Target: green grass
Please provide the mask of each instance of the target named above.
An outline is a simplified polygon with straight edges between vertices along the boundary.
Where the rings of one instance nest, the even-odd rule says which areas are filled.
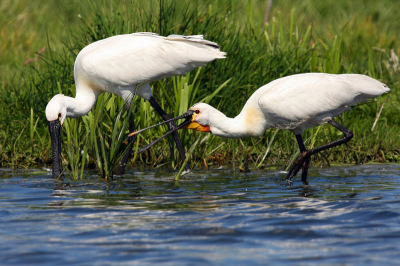
[[[259,87],[279,77],[306,72],[347,73],[361,73],[383,81],[391,88],[391,93],[371,102],[359,105],[337,119],[356,134],[348,146],[342,146],[315,156],[312,163],[323,165],[332,163],[399,162],[400,142],[399,95],[399,69],[395,56],[400,54],[398,43],[400,27],[397,14],[396,1],[385,0],[368,5],[361,1],[275,1],[268,23],[263,29],[265,1],[244,0],[232,1],[78,1],[6,1],[0,3],[2,29],[0,46],[5,53],[0,54],[1,81],[0,86],[0,167],[27,167],[51,163],[50,139],[44,112],[47,102],[58,93],[74,96],[73,64],[77,53],[85,46],[95,41],[112,35],[143,31],[152,31],[163,35],[176,34],[204,34],[206,39],[217,42],[228,55],[226,59],[213,62],[182,77],[175,77],[153,83],[152,88],[159,103],[172,117],[180,114],[198,101],[206,101],[231,117],[238,114],[249,96]],[[102,176],[111,176],[118,163],[120,154],[125,148],[123,142],[127,135],[126,123],[127,119],[123,101],[117,97],[103,95],[89,115],[78,119],[67,119],[63,131],[63,161],[74,178],[82,175],[84,167],[95,167]],[[236,168],[272,168],[285,169],[299,152],[292,132],[270,129],[260,138],[230,140],[191,131],[180,131],[182,141],[195,167],[205,167],[232,164]],[[131,165],[144,164],[160,167],[177,168],[181,165],[171,139],[167,138],[140,156],[132,156]],[[140,129],[162,120],[144,99],[136,99],[132,107],[135,121]],[[341,137],[341,133],[328,125],[305,131],[304,138],[308,147],[317,146]],[[166,128],[154,128],[139,137],[134,147],[141,147],[164,133]],[[371,127],[384,101],[384,107],[373,132]],[[39,49],[46,48],[37,60]],[[30,58],[36,58],[31,63],[23,65]]]

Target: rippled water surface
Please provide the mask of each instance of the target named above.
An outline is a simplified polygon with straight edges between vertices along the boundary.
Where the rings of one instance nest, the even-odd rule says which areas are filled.
[[[61,265],[256,265],[336,265],[340,264],[359,265],[398,265],[400,260],[400,165],[367,165],[352,167],[332,167],[324,169],[312,169],[309,179],[310,186],[302,188],[298,178],[290,188],[278,181],[284,177],[284,173],[265,171],[242,174],[228,169],[210,170],[198,170],[184,177],[178,182],[173,181],[174,174],[165,170],[141,172],[134,170],[108,184],[100,180],[94,175],[85,180],[56,182],[43,172],[32,170],[13,172],[8,169],[0,169],[0,263],[10,265],[30,265],[34,264]]]

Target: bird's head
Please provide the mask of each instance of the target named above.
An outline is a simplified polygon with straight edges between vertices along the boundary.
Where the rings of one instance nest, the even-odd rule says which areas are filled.
[[[67,107],[66,109],[64,98],[65,96],[62,94],[57,94],[50,100],[46,107],[46,112],[45,110],[47,120],[49,121],[60,120],[60,123],[63,124],[65,120],[67,112]]]
[[[214,108],[209,105],[205,103],[197,103],[190,108],[189,111],[193,111],[191,122],[190,124],[186,125],[181,128],[192,129],[198,131],[207,132],[211,132],[210,127],[210,118],[212,115],[212,111]]]

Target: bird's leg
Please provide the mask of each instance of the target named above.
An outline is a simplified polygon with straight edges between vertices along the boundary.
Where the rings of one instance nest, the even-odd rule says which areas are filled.
[[[297,170],[296,166],[300,165],[302,169],[302,176],[301,181],[302,181],[304,185],[308,185],[307,181],[307,175],[309,167],[310,159],[310,157],[301,164],[299,164],[302,157],[303,153],[307,151],[304,144],[301,133],[294,136],[296,136],[296,139],[298,143],[301,154],[302,155],[295,161],[290,169],[288,174],[286,178],[286,180],[290,180],[295,174],[292,175],[293,171],[296,170],[296,175],[298,170],[300,170],[300,166]]]
[[[121,161],[121,163],[118,171],[118,175],[122,176],[125,170],[127,162],[130,156],[131,151],[132,151],[134,140],[136,139],[136,135],[131,135],[133,136],[128,136],[128,145],[126,149],[125,153]],[[128,115],[129,121],[129,133],[135,132],[135,125],[134,118],[131,112],[130,111],[130,104],[126,103],[126,107]]]
[[[307,177],[310,161],[310,156],[302,165],[302,176],[301,181],[302,181],[304,185],[308,185],[307,181]],[[303,141],[302,136],[301,134],[297,134],[296,137],[300,150],[301,153],[306,152],[306,149]]]
[[[185,152],[177,131],[174,131],[172,134],[173,137],[180,155],[182,162],[184,162],[186,158]],[[159,114],[163,119],[165,121],[170,119],[170,118],[156,101],[152,95],[149,101],[151,105]],[[171,122],[167,124],[169,129],[170,130],[175,128],[176,126],[174,122]],[[190,170],[191,172],[190,162],[188,162],[185,167],[185,170],[189,172]]]
[[[304,185],[308,185],[307,178],[310,161],[310,157],[308,157],[302,165],[302,175],[301,180]],[[301,153],[306,152],[306,149],[303,142],[302,137],[301,135],[296,135],[296,138],[298,142],[300,149]]]
[[[330,120],[328,123],[338,129],[344,133],[344,137],[338,140],[332,142],[310,150],[305,150],[304,144],[302,142],[301,135],[296,135],[299,145],[301,153],[299,157],[293,164],[289,171],[288,176],[287,174],[286,180],[289,180],[296,175],[301,168],[303,168],[302,180],[304,184],[307,184],[306,177],[307,179],[307,173],[311,155],[312,155],[330,148],[346,143],[352,139],[353,135],[351,131],[340,124],[333,120]],[[302,146],[300,145],[299,139],[301,140]]]

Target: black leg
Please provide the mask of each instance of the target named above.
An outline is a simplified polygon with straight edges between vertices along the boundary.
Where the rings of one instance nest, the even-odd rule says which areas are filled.
[[[128,136],[128,146],[124,155],[121,161],[121,163],[118,171],[118,175],[122,176],[124,173],[128,159],[129,159],[131,151],[132,151],[134,140],[136,139],[136,135],[132,135],[134,136]],[[130,105],[126,103],[126,107],[129,119],[129,133],[135,132],[135,124],[133,114],[130,113]]]
[[[301,168],[303,168],[302,180],[304,184],[307,184],[306,177],[307,179],[307,173],[311,155],[315,154],[324,150],[346,143],[352,139],[353,133],[349,130],[340,124],[333,120],[330,120],[328,123],[338,129],[344,133],[344,137],[338,140],[332,142],[310,150],[306,150],[300,135],[296,135],[296,138],[299,144],[300,149],[301,153],[300,157],[296,160],[290,169],[288,174],[285,180],[289,180],[296,175]]]
[[[301,134],[294,135],[296,136],[297,143],[298,141],[299,148],[301,153],[305,151],[306,151],[306,149],[303,141],[302,136]]]
[[[309,157],[302,166],[302,175],[301,180],[304,185],[308,185],[307,178],[308,172],[310,161],[310,157]]]
[[[302,181],[304,185],[308,185],[307,180],[308,169],[309,169],[310,158],[308,158],[302,166],[302,176],[301,181]],[[301,134],[297,134],[296,136],[295,134],[299,147],[301,153],[305,152],[306,150]]]
[[[185,152],[177,131],[176,131],[172,133],[172,134],[181,158],[183,162],[185,161],[186,157]],[[152,107],[157,111],[164,121],[169,120],[170,118],[152,96],[149,101]],[[175,123],[173,122],[172,122],[167,124],[169,129],[170,130],[176,127]],[[186,172],[191,170],[190,163],[191,162],[188,162],[185,167]]]

